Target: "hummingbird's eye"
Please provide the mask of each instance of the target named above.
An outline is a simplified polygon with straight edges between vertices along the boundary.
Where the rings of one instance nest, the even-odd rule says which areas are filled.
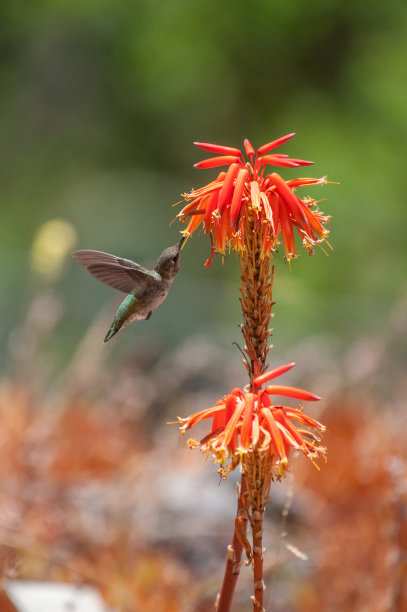
[[[177,255],[173,257],[172,261],[175,263],[178,261],[179,255],[178,253]]]

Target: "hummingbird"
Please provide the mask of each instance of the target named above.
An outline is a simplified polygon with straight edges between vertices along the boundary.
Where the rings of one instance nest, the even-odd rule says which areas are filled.
[[[177,244],[166,249],[161,253],[153,270],[148,269],[130,260],[106,253],[92,250],[79,250],[72,253],[72,257],[90,273],[96,278],[107,285],[127,294],[117,311],[113,321],[103,341],[108,341],[121,329],[136,320],[149,319],[152,313],[167,297],[170,287],[180,267],[180,250],[186,238],[184,236]]]

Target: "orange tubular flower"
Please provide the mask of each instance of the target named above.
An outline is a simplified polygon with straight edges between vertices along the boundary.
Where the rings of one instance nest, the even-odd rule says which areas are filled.
[[[266,166],[274,166],[292,168],[310,165],[312,162],[270,152],[293,137],[294,133],[280,138],[260,147],[256,152],[248,140],[243,141],[245,152],[250,161],[246,161],[242,151],[236,148],[206,143],[194,143],[197,147],[218,155],[196,163],[195,167],[203,169],[226,166],[228,170],[220,173],[216,179],[203,187],[184,194],[186,205],[177,216],[180,220],[189,223],[182,234],[189,237],[200,225],[211,237],[212,255],[205,265],[209,266],[214,252],[224,253],[228,250],[238,251],[244,249],[245,235],[248,226],[245,222],[250,212],[262,234],[262,256],[269,256],[276,251],[281,237],[287,261],[298,256],[295,244],[294,228],[300,237],[304,247],[312,254],[314,246],[324,241],[328,234],[325,224],[331,219],[319,211],[316,205],[317,201],[310,198],[300,199],[295,192],[296,188],[327,183],[326,176],[319,179],[309,178],[298,178],[286,181],[276,172],[266,173]]]
[[[190,447],[199,447],[204,453],[211,453],[217,462],[221,463],[220,474],[225,475],[239,464],[247,453],[258,451],[267,453],[272,461],[274,477],[281,477],[287,465],[289,453],[292,448],[301,451],[308,457],[313,459],[324,453],[326,449],[319,445],[320,438],[315,434],[315,430],[324,431],[325,427],[314,419],[304,414],[302,410],[278,404],[274,405],[271,400],[270,395],[286,396],[307,401],[319,400],[319,397],[307,391],[293,387],[272,385],[262,390],[261,386],[291,369],[295,364],[291,363],[262,374],[253,381],[253,392],[246,392],[239,388],[234,389],[211,407],[184,418],[178,417],[182,435],[202,420],[212,419],[212,431],[199,442],[192,440],[187,441]],[[228,461],[229,465],[225,468]]]

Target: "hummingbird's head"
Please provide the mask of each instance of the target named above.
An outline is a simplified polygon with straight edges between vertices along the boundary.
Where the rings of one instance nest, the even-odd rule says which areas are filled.
[[[179,270],[180,266],[180,252],[182,245],[185,240],[184,236],[176,245],[169,247],[163,251],[158,260],[155,268],[158,273],[166,280],[172,280],[175,276]]]

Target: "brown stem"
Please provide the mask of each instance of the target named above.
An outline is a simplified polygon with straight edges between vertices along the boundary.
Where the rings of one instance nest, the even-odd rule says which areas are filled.
[[[257,511],[253,513],[252,527],[253,543],[253,563],[254,587],[253,608],[255,612],[260,612],[263,608],[263,595],[264,591],[263,570],[263,550],[262,545],[263,523],[263,514]]]
[[[260,612],[264,611],[263,604],[264,585],[263,578],[263,558],[264,550],[262,544],[264,511],[270,496],[270,488],[272,480],[272,459],[268,453],[263,451],[254,451],[251,453],[247,453],[243,461],[243,468],[247,481],[247,500],[250,508],[249,515],[253,539],[252,559],[253,563],[254,594],[252,597],[254,612]]]
[[[232,543],[228,548],[228,552],[224,577],[222,587],[216,605],[216,612],[229,612],[235,587],[240,571],[241,561],[244,544],[246,536],[248,517],[246,508],[247,504],[246,500],[247,492],[246,477],[242,474],[241,484],[238,491],[238,502],[234,533]]]

